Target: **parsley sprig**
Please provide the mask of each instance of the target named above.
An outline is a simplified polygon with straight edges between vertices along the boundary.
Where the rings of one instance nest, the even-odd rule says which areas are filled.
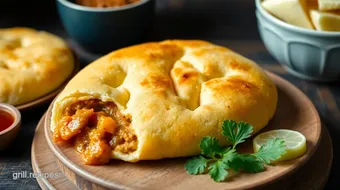
[[[279,159],[282,155],[286,153],[286,148],[284,140],[280,138],[274,138],[269,140],[266,144],[262,145],[258,152],[250,154],[243,154],[237,153],[236,148],[237,145],[243,142],[250,137],[253,131],[253,126],[244,122],[236,122],[232,120],[225,120],[222,126],[223,134],[232,145],[229,147],[222,147],[217,138],[208,136],[202,138],[199,146],[202,154],[187,161],[184,167],[189,174],[196,175],[208,172],[213,180],[217,182],[224,181],[228,175],[230,170],[237,172],[243,171],[249,173],[256,173],[264,171],[264,164],[269,164],[273,161]]]

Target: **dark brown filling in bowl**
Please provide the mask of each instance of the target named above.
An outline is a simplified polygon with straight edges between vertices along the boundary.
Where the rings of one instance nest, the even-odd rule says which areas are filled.
[[[134,3],[141,1],[139,0],[75,0],[76,3],[83,6],[94,7],[100,8],[113,7],[118,7]]]
[[[131,118],[120,113],[116,105],[111,102],[103,102],[99,100],[85,100],[73,104],[66,109],[62,118],[55,129],[53,135],[54,142],[61,142],[74,140],[76,150],[81,154],[84,161],[87,164],[95,165],[107,163],[110,159],[112,150],[118,151],[122,153],[131,153],[137,149],[138,141],[136,136],[130,126],[131,122]]]

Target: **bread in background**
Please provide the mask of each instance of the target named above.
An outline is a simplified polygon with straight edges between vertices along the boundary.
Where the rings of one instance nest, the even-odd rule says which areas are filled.
[[[321,31],[340,31],[340,0],[264,0],[261,5],[270,13],[280,19],[290,24],[301,27],[309,29],[315,29]],[[328,11],[324,11],[325,8],[326,10],[333,9],[338,9],[336,10]]]
[[[323,31],[340,31],[340,11],[329,12],[325,12],[317,10],[311,10],[310,13],[312,21],[316,29],[316,30]]]
[[[319,8],[319,10],[323,11],[327,11],[340,9],[340,0],[318,0]]]
[[[280,19],[290,24],[301,27],[310,29],[314,29],[313,25],[310,20],[307,5],[307,1],[305,0],[267,0],[263,1],[262,6],[270,13]]]

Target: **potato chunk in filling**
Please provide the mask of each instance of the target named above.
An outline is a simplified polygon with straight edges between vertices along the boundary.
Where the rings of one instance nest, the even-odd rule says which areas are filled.
[[[120,113],[116,105],[111,102],[104,102],[97,100],[85,100],[73,104],[65,110],[64,115],[58,124],[53,134],[53,138],[55,142],[62,142],[74,140],[76,150],[81,154],[83,159],[86,164],[95,165],[104,164],[110,161],[112,150],[124,153],[131,153],[137,149],[138,141],[136,136],[130,126],[131,122],[130,118]]]

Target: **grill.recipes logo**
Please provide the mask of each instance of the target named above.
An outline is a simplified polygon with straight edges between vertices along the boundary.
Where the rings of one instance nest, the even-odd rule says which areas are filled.
[[[61,175],[58,173],[33,173],[25,171],[21,171],[19,172],[15,172],[12,174],[13,180],[21,179],[34,178],[46,178],[44,179],[51,178],[57,178]]]

